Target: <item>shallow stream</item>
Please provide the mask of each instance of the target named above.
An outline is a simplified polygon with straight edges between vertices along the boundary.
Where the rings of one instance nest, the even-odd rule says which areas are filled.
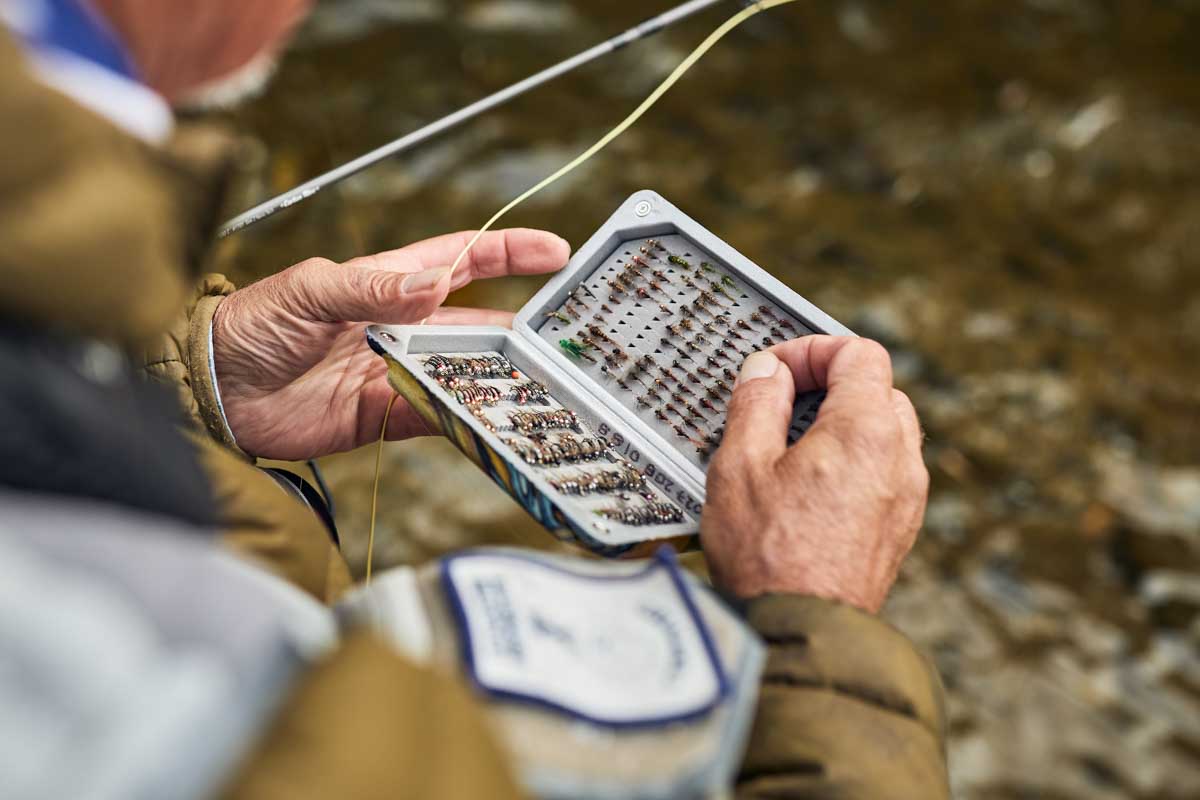
[[[934,655],[950,692],[952,774],[958,798],[1180,798],[1200,796],[1200,221],[1200,4],[1191,0],[963,0],[947,3],[897,2],[797,3],[754,20],[723,43],[634,129],[584,168],[514,213],[507,223],[548,228],[579,244],[636,188],[653,188],[851,328],[883,341],[893,353],[897,378],[923,415],[933,490],[925,531],[885,614]],[[408,0],[323,2],[265,97],[235,115],[246,134],[243,185],[232,212],[288,187],[623,29],[670,3]],[[590,144],[630,110],[721,17],[713,11],[652,41],[629,48],[401,158],[388,162],[224,243],[219,266],[244,283],[313,255],[341,259],[480,224],[500,205]],[[420,561],[465,544],[502,542],[549,546],[549,538],[453,449],[433,440],[388,446],[377,559],[386,564]],[[326,459],[348,556],[361,567],[373,454],[363,451]],[[469,287],[454,302],[517,309],[539,284],[525,279]]]

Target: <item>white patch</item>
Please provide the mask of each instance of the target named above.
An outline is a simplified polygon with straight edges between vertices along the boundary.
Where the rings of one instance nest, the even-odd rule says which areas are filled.
[[[656,560],[638,574],[607,577],[579,574],[525,557],[490,553],[451,558],[442,566],[450,601],[460,611],[467,665],[476,683],[491,694],[542,704],[600,724],[618,726],[664,723],[702,714],[717,704],[724,694],[726,681],[709,642],[707,631],[685,592],[684,583],[673,564]]]

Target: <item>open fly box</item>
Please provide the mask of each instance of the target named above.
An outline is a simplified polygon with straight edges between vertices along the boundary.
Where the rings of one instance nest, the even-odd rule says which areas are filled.
[[[704,498],[706,465],[722,436],[725,411],[742,360],[753,351],[812,333],[852,335],[850,331],[767,273],[654,192],[641,191],[632,195],[571,259],[517,314],[512,327],[372,326],[366,331],[369,345],[389,362],[389,382],[434,430],[439,430],[553,534],[606,556],[643,556],[664,542],[683,549],[696,544]],[[822,394],[798,395],[788,439],[795,441],[814,419]]]

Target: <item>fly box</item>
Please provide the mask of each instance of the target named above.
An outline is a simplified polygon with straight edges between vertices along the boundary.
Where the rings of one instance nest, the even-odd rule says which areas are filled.
[[[644,556],[664,542],[683,550],[697,543],[708,461],[721,439],[726,407],[742,360],[753,351],[811,333],[853,334],[652,191],[633,194],[550,281],[517,314],[512,328],[441,326],[369,326],[368,344],[389,362],[389,382],[434,430],[439,430],[553,534],[605,556]],[[798,395],[788,438],[795,442],[815,418],[821,393]]]

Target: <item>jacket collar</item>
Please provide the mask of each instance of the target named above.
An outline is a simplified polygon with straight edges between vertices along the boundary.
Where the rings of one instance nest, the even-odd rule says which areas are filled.
[[[210,249],[232,167],[232,136],[208,126],[181,125],[161,148],[129,135],[101,116],[64,96],[31,74],[23,49],[0,27],[0,142],[0,264],[0,320],[33,328],[59,330],[136,345],[162,333],[178,315]]]
[[[121,129],[148,142],[160,144],[170,135],[173,123],[171,110],[165,100],[139,81],[132,59],[117,36],[106,23],[80,0],[9,0],[0,7],[0,23],[7,24],[23,46],[30,70],[37,79],[107,119]]]

